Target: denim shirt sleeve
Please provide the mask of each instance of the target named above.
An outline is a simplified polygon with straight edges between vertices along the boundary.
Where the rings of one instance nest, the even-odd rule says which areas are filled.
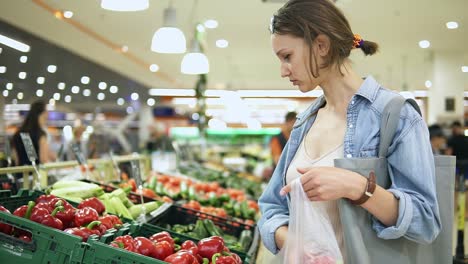
[[[388,227],[384,225],[375,218],[373,220],[373,227],[379,237],[385,239],[395,239],[403,236],[413,241],[426,244],[432,242],[437,236],[441,227],[438,205],[436,197],[434,157],[430,146],[428,130],[426,125],[422,119],[419,117],[412,120],[405,120],[401,132],[396,134],[393,142],[389,149],[389,154],[387,157],[392,185],[389,190],[399,201],[398,218],[395,226]]]
[[[269,183],[259,199],[259,206],[262,214],[258,224],[263,243],[268,250],[275,254],[279,251],[276,245],[275,237],[275,233],[278,228],[289,224],[289,211],[286,196],[282,197],[279,193],[283,185],[283,173],[286,161],[286,155],[289,145],[288,141],[283,151],[277,166]]]

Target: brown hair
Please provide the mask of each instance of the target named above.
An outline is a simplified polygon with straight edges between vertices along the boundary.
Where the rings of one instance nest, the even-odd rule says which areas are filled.
[[[342,12],[329,0],[290,0],[282,7],[277,12],[272,18],[270,30],[272,34],[284,35],[289,34],[303,39],[310,46],[310,53],[309,57],[311,73],[314,78],[319,77],[318,68],[325,68],[331,65],[336,65],[341,72],[340,67],[343,63],[345,58],[349,57],[351,49],[353,48],[354,35],[346,18]],[[323,64],[319,66],[317,62],[316,56],[312,48],[312,43],[319,34],[325,34],[330,40],[330,49],[328,55]],[[371,55],[377,52],[378,48],[377,43],[363,40],[359,48],[367,55]]]

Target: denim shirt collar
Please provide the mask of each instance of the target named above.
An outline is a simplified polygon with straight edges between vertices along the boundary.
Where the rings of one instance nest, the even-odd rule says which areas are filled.
[[[377,82],[372,76],[368,76],[364,81],[357,92],[354,97],[359,96],[366,99],[371,103],[375,101],[380,86]],[[297,119],[293,127],[295,128],[299,127],[304,124],[305,121],[309,119],[311,115],[315,114],[325,103],[325,99],[324,94],[315,100],[305,111],[297,115]]]

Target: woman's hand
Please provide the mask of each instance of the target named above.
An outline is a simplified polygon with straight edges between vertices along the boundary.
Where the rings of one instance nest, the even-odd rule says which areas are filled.
[[[347,198],[352,200],[356,200],[360,198],[366,187],[366,178],[352,171],[334,167],[316,167],[312,168],[298,168],[297,170],[301,175],[301,183],[306,194],[310,201],[326,201],[335,200],[341,198]],[[280,194],[285,195],[291,191],[291,183],[281,189]]]

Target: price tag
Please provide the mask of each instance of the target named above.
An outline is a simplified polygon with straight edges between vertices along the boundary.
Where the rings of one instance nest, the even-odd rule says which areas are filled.
[[[71,143],[71,148],[77,160],[80,165],[86,165],[87,163],[87,162],[83,154],[79,145],[80,144],[74,143],[72,145]]]
[[[27,155],[29,159],[32,163],[37,161],[38,157],[31,138],[29,134],[27,133],[20,133],[21,138],[26,151]]]
[[[142,185],[142,181],[141,177],[140,164],[139,160],[133,160],[132,162],[131,160],[132,173],[133,177],[135,180],[137,187],[143,186]]]

